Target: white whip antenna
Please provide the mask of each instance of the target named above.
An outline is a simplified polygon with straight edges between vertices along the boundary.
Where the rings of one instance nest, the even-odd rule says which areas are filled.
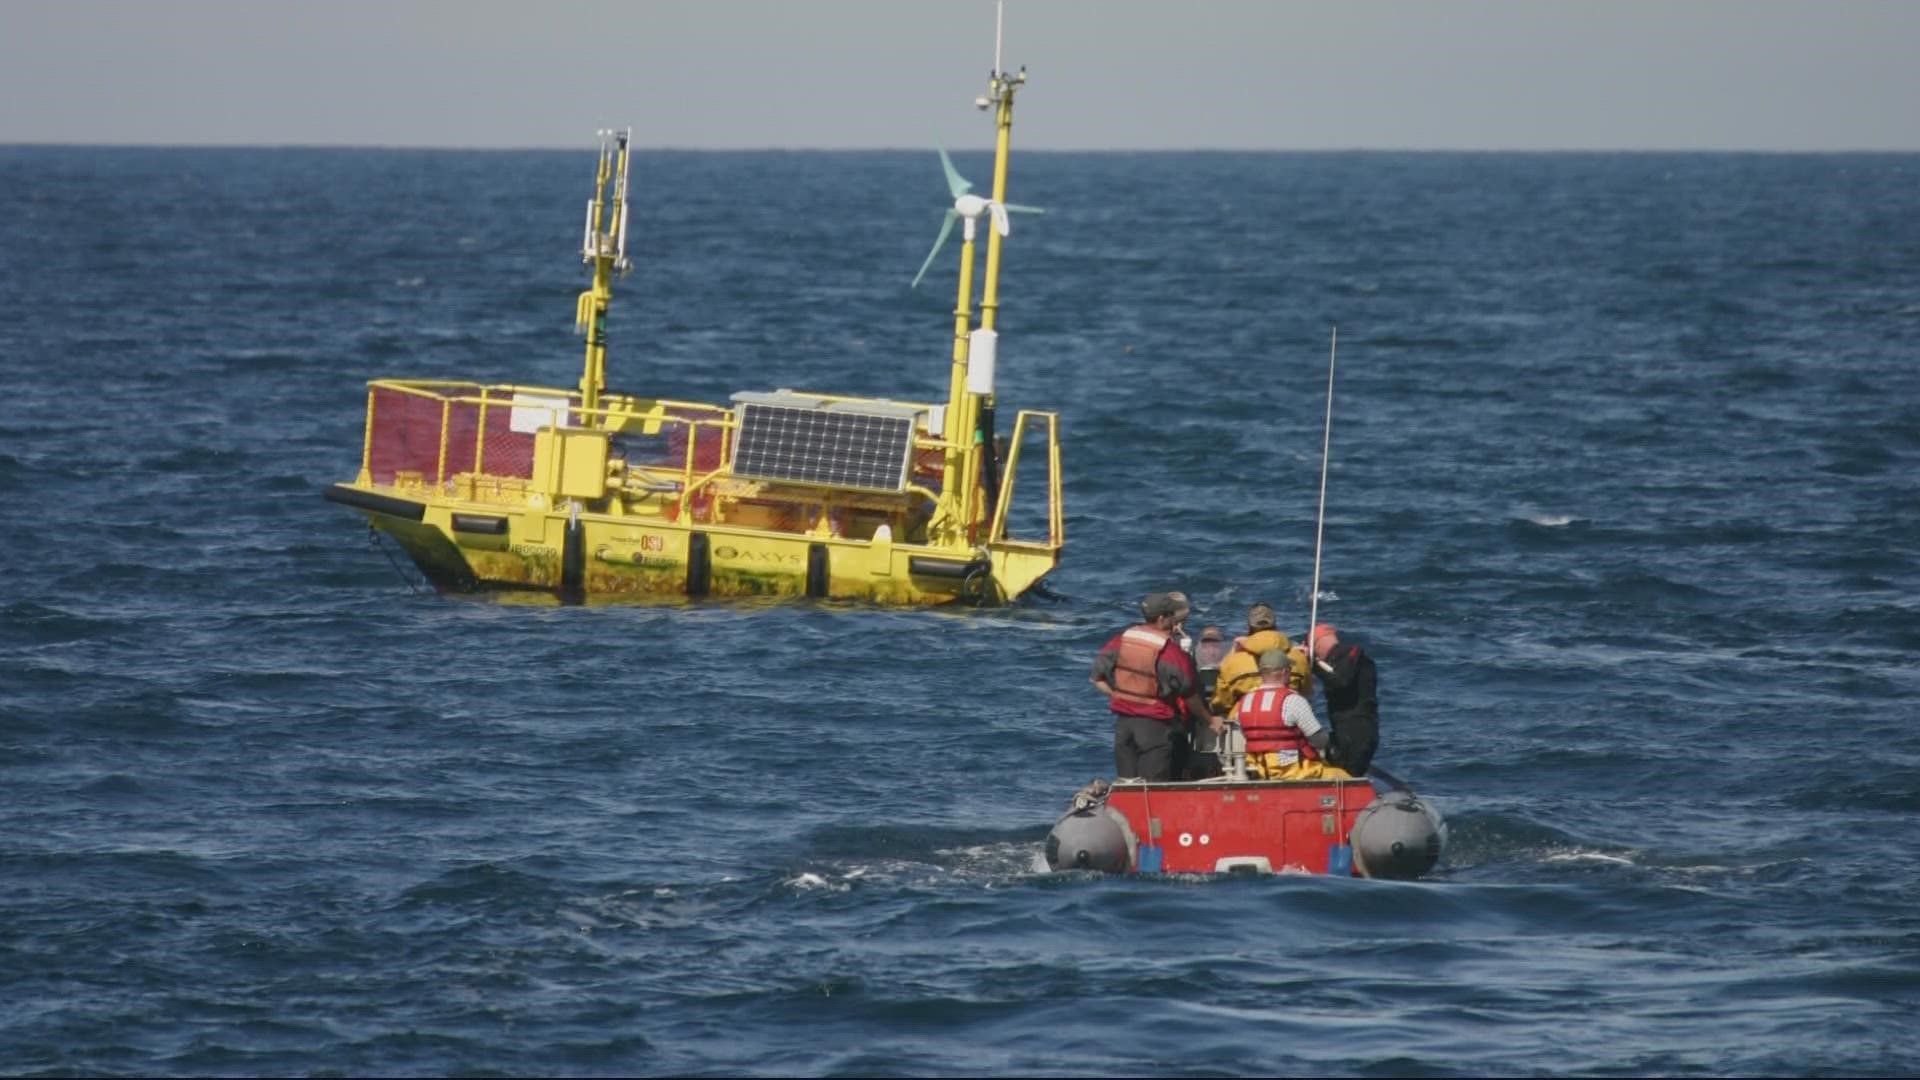
[[[996,7],[996,31],[994,72],[996,76],[1003,70],[1002,63],[1002,52],[1004,9],[1005,4],[1004,0],[998,0]]]
[[[1317,624],[1317,606],[1320,588],[1323,543],[1335,365],[1337,354],[1337,325],[1333,327],[1330,348],[1326,416],[1323,437],[1322,463],[1313,578],[1307,639],[1307,650],[1311,666],[1316,661],[1313,629]]]

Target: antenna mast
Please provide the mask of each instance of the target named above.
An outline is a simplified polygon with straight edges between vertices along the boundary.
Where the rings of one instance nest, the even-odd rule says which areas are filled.
[[[971,336],[968,360],[968,391],[964,421],[959,433],[973,441],[963,486],[974,508],[967,516],[971,533],[973,523],[992,514],[1000,483],[999,468],[994,445],[994,375],[997,364],[997,316],[1000,261],[1004,233],[1007,177],[1014,96],[1027,79],[1024,67],[1011,76],[1002,67],[1003,2],[996,6],[996,55],[987,95],[975,100],[976,107],[995,111],[996,141],[991,201],[995,209],[996,226],[988,231],[979,327]]]
[[[1004,19],[1004,0],[999,0],[996,5],[996,23],[994,72],[998,73],[1003,69],[1002,60],[1003,27]]]
[[[593,427],[602,422],[592,412],[599,408],[601,394],[605,389],[606,353],[606,315],[611,299],[613,274],[624,274],[631,269],[626,246],[628,215],[629,153],[631,128],[618,130],[604,129],[598,132],[601,141],[594,196],[588,203],[581,259],[594,267],[593,287],[579,295],[576,311],[576,330],[586,336],[585,360],[580,388],[582,422]]]
[[[1307,649],[1310,668],[1315,661],[1314,654],[1313,626],[1317,625],[1317,606],[1320,588],[1329,453],[1335,364],[1337,353],[1337,324],[1332,331],[1330,349],[1326,415],[1323,437],[1322,462],[1318,517],[1317,522],[1314,567],[1310,605],[1310,615],[1307,633]]]
[[[995,66],[991,76],[987,95],[974,101],[978,109],[995,109],[997,135],[991,201],[1005,206],[1008,161],[1015,92],[1027,82],[1024,66],[1016,74],[1008,75],[1002,68],[1002,39],[1004,4],[1001,0],[996,9]],[[1001,238],[999,230],[989,230],[987,256],[981,308],[981,330],[995,330]]]

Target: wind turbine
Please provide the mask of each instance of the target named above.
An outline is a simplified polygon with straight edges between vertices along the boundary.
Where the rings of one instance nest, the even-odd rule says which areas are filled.
[[[975,241],[978,222],[983,214],[989,216],[993,228],[1002,238],[1010,235],[1009,213],[1045,213],[1039,208],[1015,204],[1005,204],[970,193],[974,186],[959,173],[944,149],[938,149],[939,154],[954,203],[945,213],[939,235],[910,286],[916,288],[950,236],[955,220],[963,221],[963,243],[970,244]]]

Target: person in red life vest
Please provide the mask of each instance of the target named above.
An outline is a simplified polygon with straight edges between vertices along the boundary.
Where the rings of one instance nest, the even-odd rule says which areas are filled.
[[[1329,743],[1328,731],[1315,714],[1308,699],[1290,687],[1292,668],[1287,651],[1271,648],[1256,657],[1261,682],[1242,696],[1234,708],[1232,719],[1240,725],[1246,742],[1247,769],[1255,778],[1271,780],[1347,779],[1352,775],[1323,759]]]
[[[1115,719],[1114,755],[1117,777],[1164,781],[1172,779],[1172,737],[1174,725],[1188,715],[1216,733],[1224,730],[1224,722],[1212,714],[1200,693],[1200,679],[1191,659],[1173,635],[1179,605],[1164,593],[1149,594],[1140,604],[1143,621],[1116,635],[1101,648],[1092,665],[1091,682],[1108,700]]]
[[[1374,662],[1359,645],[1343,641],[1332,625],[1323,623],[1313,627],[1312,640],[1316,671],[1323,689],[1329,722],[1333,728],[1328,758],[1356,776],[1364,776],[1377,749],[1379,732],[1376,671]]]
[[[1201,779],[1218,774],[1217,760],[1212,756],[1215,748],[1211,732],[1201,725],[1183,700],[1175,703],[1177,716],[1170,730],[1171,748],[1171,778],[1177,780]],[[1192,604],[1184,592],[1170,590],[1166,595],[1175,608],[1169,635],[1194,664],[1202,694],[1205,695],[1206,673],[1200,668],[1195,641],[1187,631],[1186,624],[1192,613]]]

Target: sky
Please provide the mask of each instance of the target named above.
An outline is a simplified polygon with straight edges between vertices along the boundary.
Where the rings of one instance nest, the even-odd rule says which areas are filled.
[[[993,0],[617,0],[510,3],[499,0],[0,0],[0,143],[576,148],[599,127],[633,126],[637,146],[701,148],[917,148],[986,142],[990,130],[971,107],[994,61]],[[1031,72],[1017,104],[1015,142],[1028,149],[1920,150],[1920,3],[1907,0],[1325,0],[1008,0],[1004,65]]]

